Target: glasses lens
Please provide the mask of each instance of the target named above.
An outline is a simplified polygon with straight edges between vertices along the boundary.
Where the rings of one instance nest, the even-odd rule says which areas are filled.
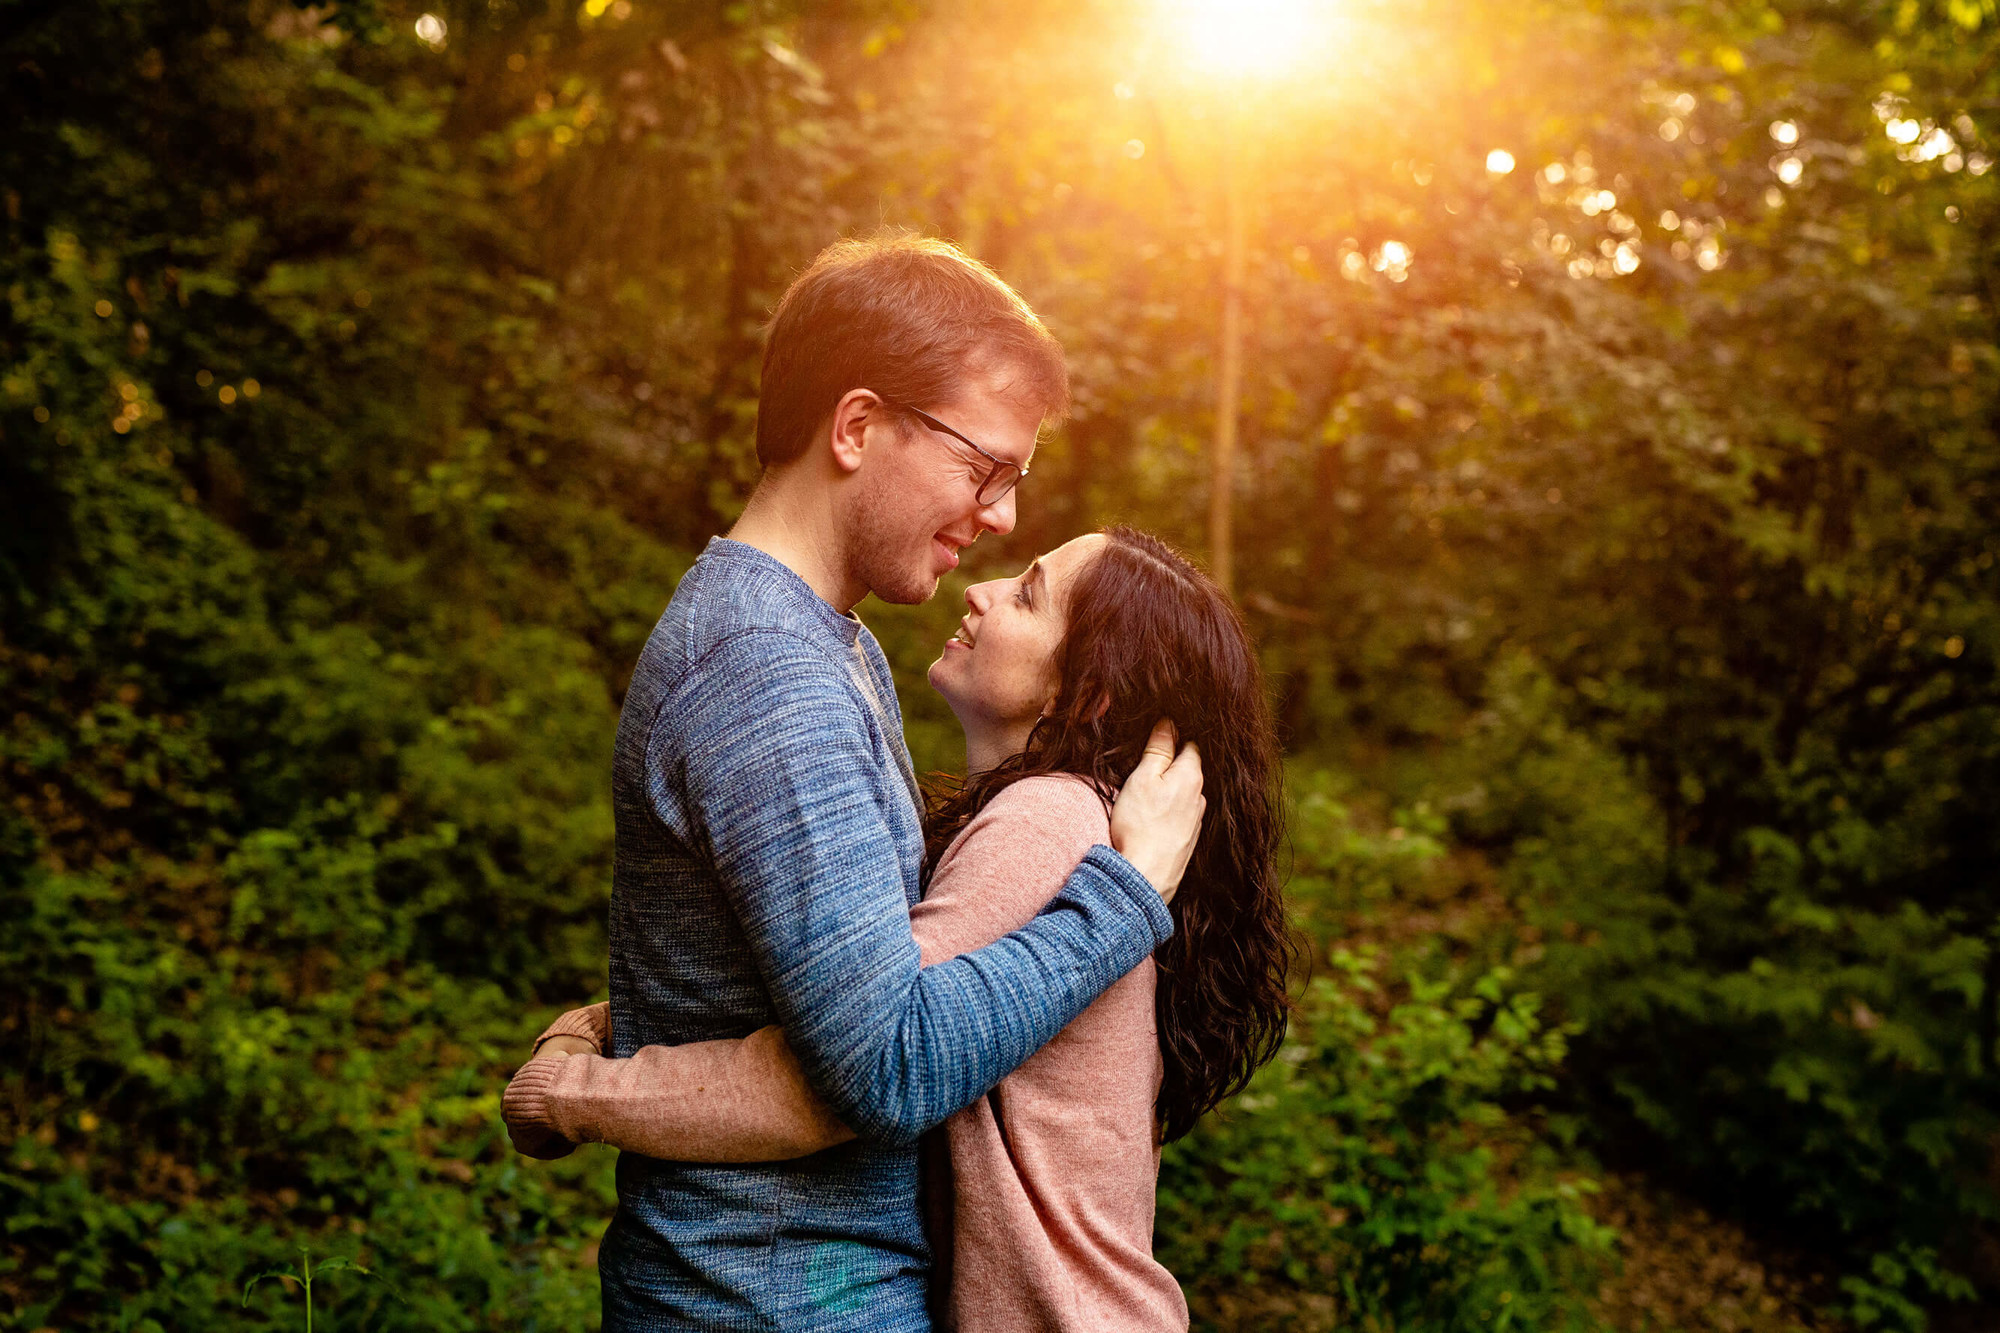
[[[980,505],[993,505],[1014,489],[1021,479],[1022,472],[1016,465],[1002,464],[994,469],[982,484],[976,497]]]

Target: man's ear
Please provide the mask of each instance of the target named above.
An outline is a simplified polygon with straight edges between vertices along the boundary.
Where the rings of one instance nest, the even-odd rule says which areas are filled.
[[[861,466],[869,425],[884,425],[885,409],[879,396],[867,389],[855,389],[848,392],[839,400],[830,416],[824,441],[829,446],[832,459],[837,469],[843,473],[852,474]]]

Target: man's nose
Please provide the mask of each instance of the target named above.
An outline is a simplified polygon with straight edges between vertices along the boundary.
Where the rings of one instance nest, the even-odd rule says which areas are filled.
[[[1007,493],[991,504],[981,506],[976,512],[976,518],[982,528],[1002,536],[1012,531],[1016,523],[1016,491],[1011,489]]]

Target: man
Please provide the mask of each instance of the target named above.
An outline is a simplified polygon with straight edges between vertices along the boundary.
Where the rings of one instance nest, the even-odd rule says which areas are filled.
[[[926,1249],[918,1208],[916,1137],[989,1090],[1168,936],[1164,902],[1183,870],[1200,822],[1199,759],[1163,738],[1118,799],[1111,848],[1096,847],[1047,909],[1024,929],[985,949],[921,971],[907,911],[918,898],[922,847],[918,795],[886,660],[851,608],[870,592],[895,603],[922,602],[982,532],[1007,533],[1040,426],[1067,405],[1061,350],[1024,301],[985,267],[942,242],[902,238],[834,245],[791,287],[774,314],[765,356],[757,435],[763,478],[730,538],[713,542],[681,583],[641,656],[623,709],[613,767],[617,839],[611,919],[612,1052],[746,1034],[779,1023],[816,1090],[859,1139],[805,1160],[720,1167],[620,1156],[618,1211],[599,1253],[606,1329],[926,1329]],[[557,1076],[556,1060],[530,1062],[509,1093],[511,1107]]]

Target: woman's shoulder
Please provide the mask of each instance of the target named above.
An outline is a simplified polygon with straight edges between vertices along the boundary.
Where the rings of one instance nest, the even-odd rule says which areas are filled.
[[[1109,823],[1102,799],[1087,781],[1065,776],[1037,776],[1018,780],[995,794],[940,857],[923,902],[912,909],[911,920],[926,965],[986,945],[1030,921],[1057,893],[1094,845],[1109,841]]]
[[[940,860],[938,872],[943,873],[949,864],[970,857],[983,861],[1000,854],[1037,861],[1050,856],[1074,866],[1094,844],[1110,842],[1109,820],[1105,799],[1088,779],[1066,773],[1023,777],[995,793],[962,830]]]
[[[1060,773],[1024,777],[996,793],[976,821],[1007,823],[1032,818],[1044,827],[1097,834],[1100,839],[1109,833],[1108,799],[1116,793],[1100,794],[1098,787],[1089,779],[1079,775]]]

